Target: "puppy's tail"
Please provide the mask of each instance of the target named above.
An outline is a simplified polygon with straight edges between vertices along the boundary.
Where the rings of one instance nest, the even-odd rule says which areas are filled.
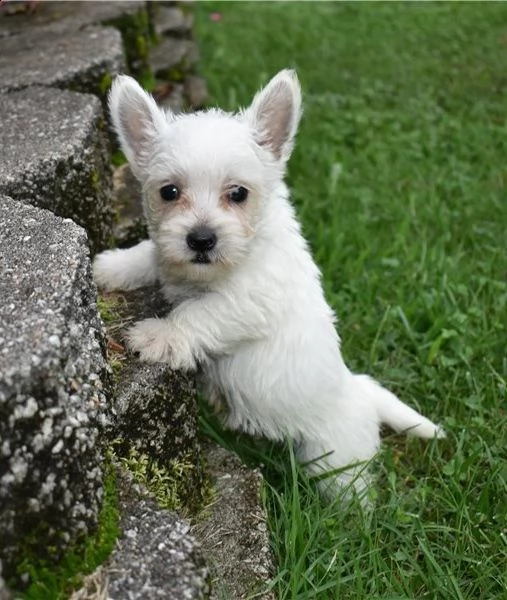
[[[398,433],[404,433],[422,438],[441,438],[445,437],[445,432],[440,426],[435,424],[399,400],[395,395],[384,388],[374,380],[365,375],[356,375],[358,382],[365,393],[375,405],[380,422],[388,426]]]

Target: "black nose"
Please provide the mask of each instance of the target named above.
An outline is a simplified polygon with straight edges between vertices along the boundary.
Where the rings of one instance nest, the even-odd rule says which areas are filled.
[[[216,234],[209,227],[198,227],[188,233],[186,239],[188,247],[193,250],[199,252],[204,252],[209,251],[215,247],[217,240]]]

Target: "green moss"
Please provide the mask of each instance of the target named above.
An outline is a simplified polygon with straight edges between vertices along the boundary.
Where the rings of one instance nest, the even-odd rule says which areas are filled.
[[[106,324],[118,321],[120,318],[120,310],[121,304],[119,300],[117,295],[110,294],[108,295],[99,295],[97,301],[97,305],[99,313],[104,323]]]
[[[167,69],[162,72],[158,73],[161,76],[169,81],[180,82],[184,81],[188,73],[188,66],[185,61],[185,58],[181,63],[174,67]]]
[[[126,457],[119,457],[119,462],[132,473],[137,482],[143,485],[152,493],[160,507],[188,514],[189,510],[188,504],[184,500],[181,493],[196,467],[189,457],[180,457],[179,459],[170,461],[167,465],[162,465],[156,460],[152,459],[146,454],[131,446]],[[199,509],[203,503],[199,502]]]
[[[98,172],[94,170],[90,173],[90,186],[96,193],[99,191],[100,185],[100,177]]]
[[[148,61],[149,50],[152,36],[149,17],[146,8],[132,15],[124,15],[121,17],[105,23],[117,27],[121,32],[127,60],[128,67],[132,74],[136,75],[141,72],[150,69]]]
[[[181,2],[178,5],[182,12],[187,15],[190,14],[192,14],[194,11],[192,6],[191,3]]]
[[[116,382],[119,380],[121,372],[123,368],[123,361],[117,359],[113,359],[109,361],[109,365],[111,368],[113,376],[113,380]]]
[[[19,588],[19,581],[24,574],[28,574],[31,582],[27,590],[16,593],[16,597],[28,600],[62,600],[68,597],[70,592],[81,585],[84,576],[93,572],[98,566],[104,562],[114,548],[119,532],[119,515],[115,473],[110,458],[106,464],[106,472],[104,480],[104,496],[96,531],[91,535],[78,541],[73,549],[67,552],[59,562],[55,565],[50,564],[48,559],[41,560],[40,553],[36,553],[27,546],[25,557],[20,563],[17,569],[18,581],[8,582],[12,589]],[[51,555],[56,552],[56,548],[47,547],[44,552],[45,556]]]
[[[113,153],[111,159],[112,164],[116,167],[120,166],[127,163],[127,159],[123,153],[120,149],[116,149]]]
[[[150,68],[142,71],[137,75],[137,79],[141,86],[148,91],[152,92],[156,86],[156,80],[154,75]]]
[[[105,73],[101,78],[99,82],[99,89],[101,96],[106,96],[106,95],[110,88],[112,83],[112,77],[110,73]]]
[[[136,38],[136,48],[137,56],[140,58],[144,59],[147,57],[148,53],[148,47],[147,38],[142,35],[137,35]]]
[[[155,25],[157,21],[157,16],[159,12],[159,5],[155,2],[148,2],[147,4],[148,22],[150,38],[152,45],[156,45],[159,41],[159,37],[156,32]]]

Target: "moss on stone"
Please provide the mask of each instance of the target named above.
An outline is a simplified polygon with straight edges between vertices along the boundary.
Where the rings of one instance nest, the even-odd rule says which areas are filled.
[[[90,183],[90,188],[94,190],[97,194],[99,192],[100,188],[100,176],[98,172],[99,171],[93,170],[90,173],[89,177]]]
[[[148,70],[140,72],[137,77],[137,80],[143,88],[149,92],[151,92],[155,89],[157,82],[155,77],[150,68]]]
[[[110,73],[105,73],[101,78],[98,85],[101,97],[105,97],[107,94],[112,84],[113,79]]]
[[[124,154],[121,149],[116,149],[113,153],[111,159],[112,164],[116,167],[120,166],[127,163],[127,160]]]
[[[111,368],[113,380],[113,383],[117,383],[118,380],[121,374],[121,371],[123,367],[123,361],[114,358],[109,360],[109,365]]]
[[[109,452],[106,464],[104,482],[104,494],[97,527],[95,532],[77,541],[74,547],[56,562],[52,562],[56,549],[46,545],[42,551],[40,547],[41,540],[40,533],[45,527],[43,523],[30,539],[24,540],[23,556],[18,565],[16,578],[8,582],[10,587],[16,591],[16,597],[28,600],[62,600],[68,597],[70,592],[80,586],[84,576],[92,572],[105,561],[112,551],[119,533],[119,515],[116,476]],[[28,588],[24,581],[28,574]]]
[[[151,31],[149,15],[147,9],[142,9],[134,14],[124,15],[119,18],[106,22],[105,24],[114,26],[120,30],[123,40],[128,66],[131,73],[136,76],[142,72],[151,71],[148,60],[151,41]]]
[[[107,107],[107,96],[113,80],[113,77],[119,69],[124,70],[120,63],[117,65],[104,65],[89,71],[85,74],[78,74],[71,80],[67,81],[59,87],[80,93],[90,93],[96,95],[99,99],[104,109]]]
[[[148,368],[129,360],[126,354],[120,348],[117,353],[109,348],[109,362],[116,384],[113,405],[117,405],[115,436],[119,437],[113,442],[116,459],[135,476],[137,481],[143,484],[153,493],[161,507],[191,515],[196,513],[209,502],[210,492],[195,430],[197,417],[193,400],[193,386],[183,375],[170,372],[165,369]],[[132,321],[132,308],[143,303],[140,291],[137,296],[130,294],[102,294],[98,300],[99,310],[107,329],[114,337],[121,336],[121,330]]]
[[[127,248],[135,245],[141,241],[146,239],[149,237],[148,228],[144,220],[145,219],[137,219],[127,226],[122,227],[115,239],[114,245],[120,248]]]
[[[180,64],[164,71],[164,75],[167,80],[175,82],[184,82],[187,76],[188,72],[188,67],[185,62],[185,59]]]
[[[135,39],[136,51],[138,57],[144,59],[147,57],[148,53],[148,49],[147,38],[142,35],[137,35]]]
[[[121,304],[118,295],[112,294],[103,295],[99,294],[97,300],[97,307],[102,320],[106,324],[116,322],[120,319],[120,312]]]
[[[193,463],[191,454],[179,457],[170,461],[165,465],[141,452],[131,445],[126,456],[118,457],[119,462],[132,474],[137,482],[145,486],[153,495],[161,508],[175,511],[187,517],[196,514],[209,503],[213,495],[213,489],[207,481],[203,486],[199,494],[192,493],[193,502],[189,503],[189,496],[187,488],[189,479],[193,479],[193,472],[201,466]]]

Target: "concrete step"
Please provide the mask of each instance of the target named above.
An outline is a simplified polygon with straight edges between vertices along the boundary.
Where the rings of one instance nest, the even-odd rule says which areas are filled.
[[[0,38],[0,92],[5,92],[22,89],[32,85],[41,85],[92,93],[103,97],[114,75],[125,71],[125,61],[121,35],[118,30],[110,27],[91,27],[81,31],[53,32],[46,29],[36,29],[29,34]]]
[[[0,12],[0,37],[7,37],[22,34],[30,37],[36,29],[44,28],[53,33],[66,32],[85,28],[90,25],[123,21],[135,20],[143,17],[146,10],[146,3],[138,0],[116,0],[112,2],[69,1],[65,0],[39,2],[33,11],[9,10],[9,6],[3,6]]]
[[[190,532],[190,523],[173,512],[161,509],[143,486],[136,483],[128,472],[118,470],[118,486],[122,533],[110,558],[85,580],[82,588],[73,593],[70,600],[157,600],[206,600],[210,595],[209,571],[199,546]]]
[[[173,480],[166,483],[174,490],[174,502],[172,507],[191,515],[202,506],[206,494],[205,477],[198,433],[196,394],[194,376],[172,371],[162,364],[151,365],[142,363],[125,349],[124,334],[127,327],[143,318],[162,317],[169,311],[169,306],[156,287],[127,293],[102,295],[102,304],[108,306],[107,311],[113,318],[108,319],[106,326],[109,343],[109,357],[115,373],[115,384],[111,400],[114,416],[110,438],[116,440],[115,451],[118,456],[127,457],[134,450],[136,454],[146,457],[149,462],[165,469],[167,477]]]
[[[0,146],[2,150],[2,159],[0,163],[0,193],[51,211],[62,217],[71,218],[87,230],[93,251],[100,249],[108,242],[112,230],[113,212],[110,205],[111,189],[111,171],[109,145],[105,122],[100,102],[95,96],[43,87],[33,87],[1,96],[2,106],[0,113]]]
[[[155,31],[158,37],[171,36],[181,37],[190,35],[194,21],[193,14],[187,10],[183,10],[180,6],[158,6],[158,3],[155,3],[155,11],[153,17],[153,21],[155,25]]]
[[[100,434],[106,422],[105,384],[108,378],[103,352],[104,338],[95,300],[86,234],[80,227],[51,213],[2,196],[0,200],[0,261],[2,275],[0,279],[0,460],[0,557],[5,577],[13,576],[17,560],[32,542],[51,561],[95,525],[102,495],[102,448]]]
[[[250,469],[243,464],[237,455],[208,440],[203,446],[208,472],[214,491],[214,502],[195,521],[192,532],[202,547],[202,551],[211,570],[211,600],[220,600],[225,598],[244,600],[254,597],[260,600],[274,600],[274,593],[264,591],[275,570],[272,554],[270,548],[266,517],[261,498],[261,487],[263,479],[260,471]]]
[[[175,80],[179,79],[183,80],[186,73],[194,64],[198,59],[198,54],[197,45],[192,40],[169,38],[163,38],[159,43],[151,49],[149,61],[153,72],[156,76],[162,79]]]

